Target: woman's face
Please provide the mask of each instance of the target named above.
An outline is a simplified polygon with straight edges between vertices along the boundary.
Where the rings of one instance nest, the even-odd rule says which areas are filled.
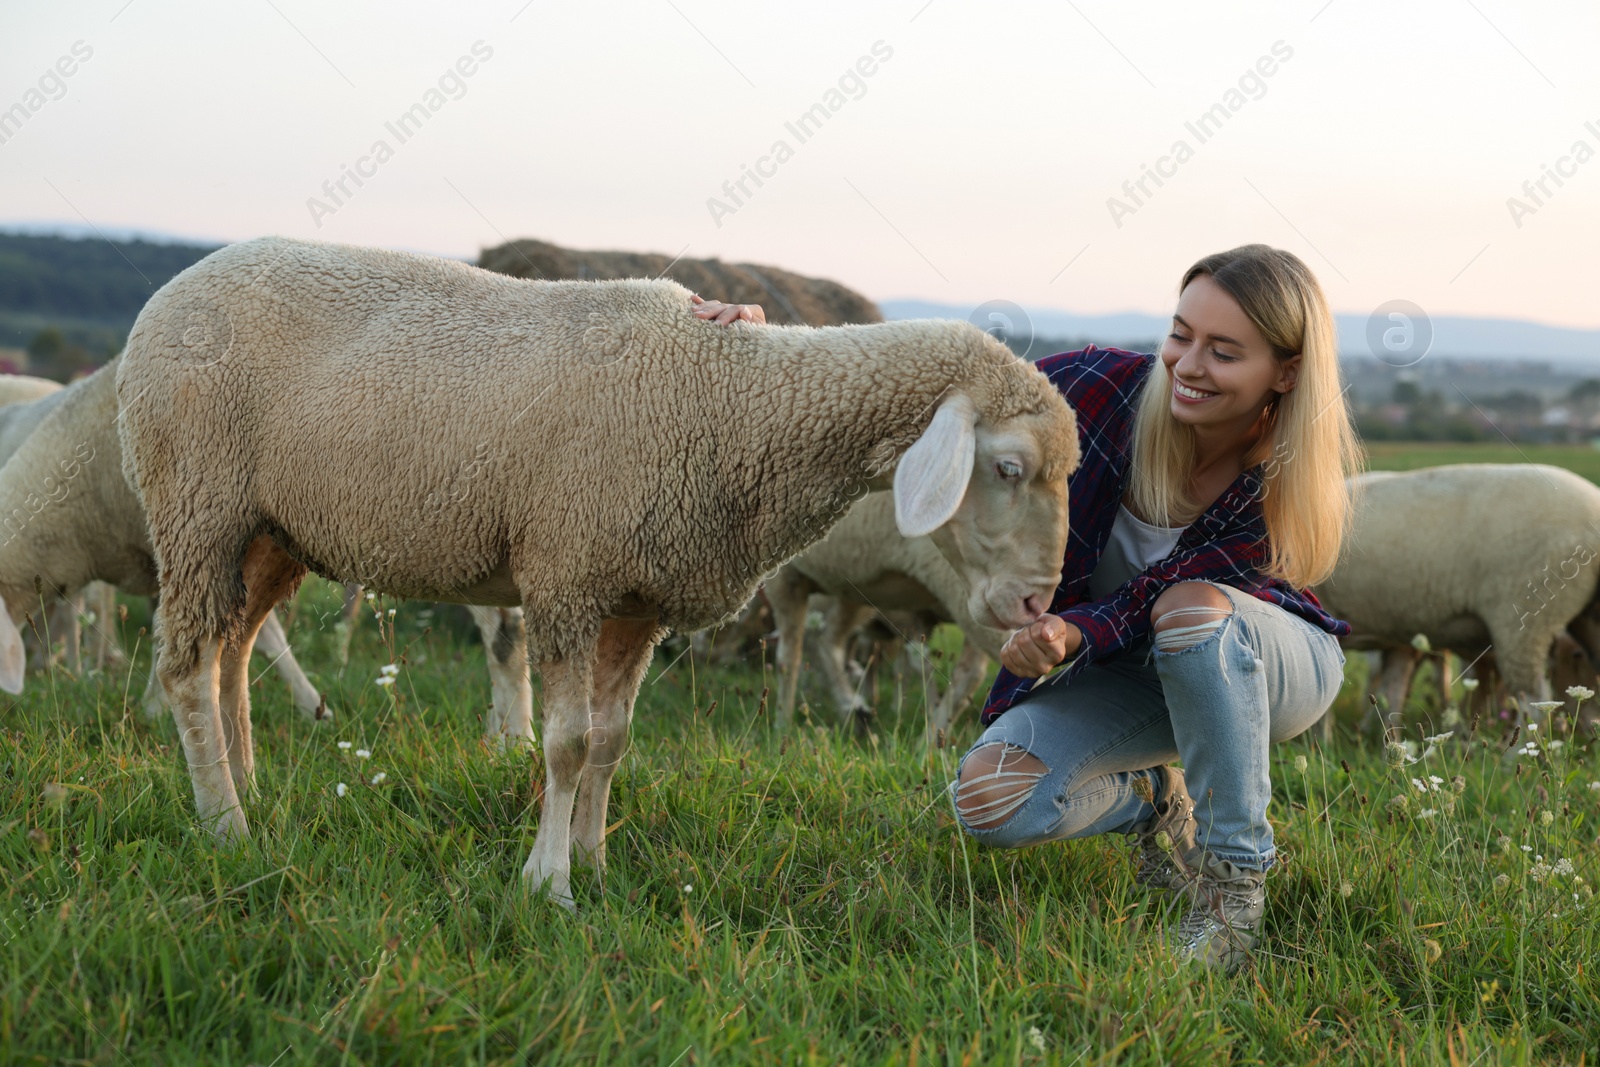
[[[1170,333],[1161,347],[1160,356],[1172,381],[1171,412],[1175,420],[1195,426],[1253,425],[1273,393],[1286,393],[1293,388],[1301,356],[1279,361],[1271,346],[1236,301],[1208,275],[1198,275],[1181,293]]]

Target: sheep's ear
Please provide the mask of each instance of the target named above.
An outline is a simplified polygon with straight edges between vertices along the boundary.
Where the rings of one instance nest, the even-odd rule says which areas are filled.
[[[903,455],[896,467],[893,486],[897,527],[903,536],[912,537],[926,535],[949,521],[960,505],[970,480],[975,454],[975,433],[976,411],[969,397],[956,392],[941,403],[928,427]]]
[[[0,690],[13,694],[21,694],[24,685],[26,659],[22,636],[12,621],[4,600],[0,597]]]

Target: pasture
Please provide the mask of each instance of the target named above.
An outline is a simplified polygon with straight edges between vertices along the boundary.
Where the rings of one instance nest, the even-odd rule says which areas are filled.
[[[660,650],[640,694],[632,748],[614,785],[605,882],[575,876],[576,915],[520,891],[544,772],[538,751],[490,752],[477,737],[490,697],[481,646],[454,609],[399,602],[365,614],[343,667],[333,652],[339,590],[309,579],[285,621],[298,656],[337,712],[328,724],[301,720],[270,672],[254,684],[259,787],[248,845],[219,853],[199,828],[173,722],[143,720],[137,706],[148,658],[142,602],[119,625],[136,666],[117,674],[33,676],[23,697],[0,700],[0,867],[0,1058],[13,1063],[651,1063],[1451,1063],[1595,1062],[1600,1056],[1600,932],[1591,887],[1600,881],[1600,761],[1586,736],[1537,737],[1537,755],[1488,716],[1469,743],[1424,741],[1441,730],[1439,695],[1419,685],[1407,732],[1417,763],[1357,741],[1365,661],[1352,656],[1332,750],[1303,738],[1275,748],[1273,817],[1283,861],[1270,880],[1264,952],[1237,978],[1174,970],[1160,951],[1161,932],[1181,914],[1138,891],[1116,840],[1098,839],[1005,854],[979,848],[957,831],[942,790],[977,726],[969,710],[942,751],[922,748],[923,680],[882,680],[880,738],[863,746],[823,721],[777,735],[761,695],[776,684],[770,664],[712,670],[677,648]],[[1410,467],[1478,458],[1557,462],[1600,477],[1600,451],[1375,447],[1374,466]],[[1453,697],[1469,721],[1479,709],[1459,684]],[[396,685],[377,685],[385,663],[401,665]]]

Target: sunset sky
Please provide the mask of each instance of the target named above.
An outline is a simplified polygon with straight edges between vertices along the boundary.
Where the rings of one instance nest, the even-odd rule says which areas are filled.
[[[1525,318],[1563,326],[1599,328],[1600,142],[1600,7],[1575,3],[1517,5],[1504,0],[1215,4],[894,2],[726,5],[697,0],[564,4],[520,0],[464,5],[246,0],[229,6],[172,0],[10,6],[0,27],[0,225],[57,221],[229,240],[274,233],[466,256],[508,238],[533,236],[580,248],[618,248],[762,262],[835,278],[878,299],[912,297],[961,305],[997,298],[1088,313],[1169,310],[1178,275],[1201,254],[1255,240],[1288,248],[1308,260],[1340,311],[1363,314],[1388,300],[1409,299],[1431,313]]]

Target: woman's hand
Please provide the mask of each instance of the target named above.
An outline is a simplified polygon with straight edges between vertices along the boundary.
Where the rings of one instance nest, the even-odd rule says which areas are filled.
[[[697,317],[714,321],[720,325],[727,325],[737,320],[741,320],[757,324],[766,324],[763,308],[758,304],[728,304],[718,301],[706,301],[697,295],[691,295],[692,311]]]
[[[1047,613],[1028,625],[1015,631],[1002,649],[1000,658],[1003,666],[1014,675],[1025,678],[1038,678],[1048,673],[1051,669],[1079,651],[1082,644],[1082,633],[1079,628],[1056,615]]]

